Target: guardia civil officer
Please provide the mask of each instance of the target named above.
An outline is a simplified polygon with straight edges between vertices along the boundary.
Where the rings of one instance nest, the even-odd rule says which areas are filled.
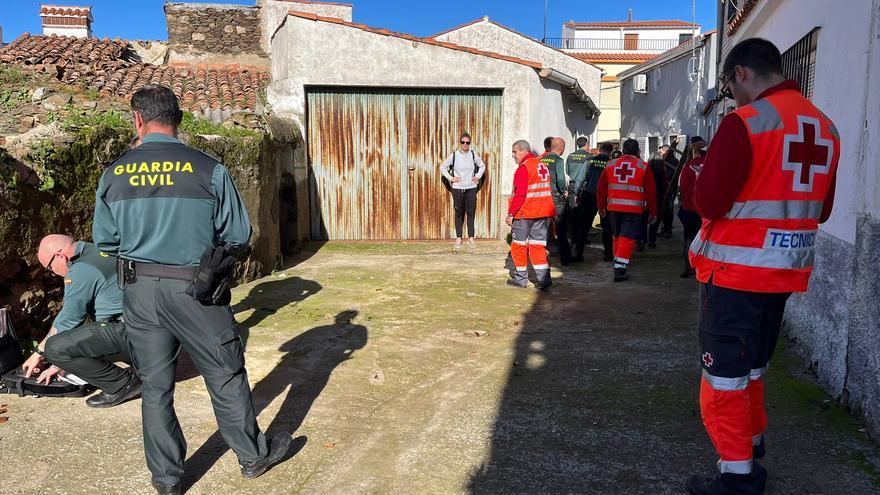
[[[44,358],[52,364],[39,375],[38,381],[47,383],[63,369],[69,381],[74,376],[103,391],[85,400],[88,406],[102,408],[115,406],[141,394],[141,381],[129,370],[116,365],[116,361],[131,362],[122,319],[122,303],[123,295],[117,285],[116,258],[99,252],[94,244],[59,234],[49,234],[41,240],[37,254],[40,264],[53,273],[64,278],[64,296],[62,309],[54,320],[49,334],[37,347],[34,354],[21,366],[26,376],[39,371]],[[88,322],[90,316],[94,321]]]
[[[290,432],[280,432],[269,442],[258,427],[244,364],[243,348],[222,282],[232,260],[223,253],[246,248],[252,231],[246,209],[226,168],[210,157],[183,144],[176,137],[182,114],[171,88],[152,83],[136,91],[131,100],[132,117],[142,144],[118,158],[103,174],[97,191],[93,232],[94,241],[103,252],[119,253],[124,287],[124,316],[134,364],[143,383],[142,402],[144,449],[154,488],[161,494],[179,494],[186,445],[173,405],[176,361],[181,346],[186,349],[205,380],[221,434],[236,455],[245,478],[258,477],[286,454],[290,443]]]
[[[590,154],[587,149],[588,139],[584,136],[579,136],[576,141],[577,149],[566,157],[566,173],[569,178],[569,185],[568,189],[569,195],[570,223],[574,247],[573,260],[579,262],[584,261],[583,253],[592,220],[587,218],[586,213],[589,207],[584,186],[588,175]]]
[[[547,137],[544,141],[545,152],[539,157],[539,161],[545,165],[550,173],[550,178],[552,197],[556,210],[556,241],[561,264],[566,265],[571,262],[571,250],[568,237],[570,219],[568,183],[565,172],[565,161],[561,156],[565,148],[565,141],[559,137]]]
[[[754,460],[765,456],[764,432],[767,425],[762,378],[775,349],[787,300],[793,292],[806,292],[813,267],[814,245],[819,224],[830,218],[841,140],[833,122],[799,92],[797,82],[783,78],[780,51],[766,39],[750,38],[734,46],[724,62],[720,87],[733,98],[739,107],[721,121],[696,182],[694,196],[696,208],[704,222],[689,251],[700,284],[700,334],[702,373],[700,401],[704,426],[719,455],[718,474],[711,478],[694,476],[686,483],[690,494],[763,494],[768,472]]]
[[[611,154],[615,153],[613,145],[609,142],[605,142],[600,145],[599,154],[592,156],[589,160],[589,169],[587,178],[584,184],[584,194],[587,205],[585,216],[587,217],[588,227],[592,225],[599,210],[597,199],[597,190],[600,179],[606,167],[608,162],[612,159]],[[600,216],[600,223],[602,230],[602,238],[604,255],[603,260],[610,263],[613,259],[613,240],[612,231],[608,216]]]

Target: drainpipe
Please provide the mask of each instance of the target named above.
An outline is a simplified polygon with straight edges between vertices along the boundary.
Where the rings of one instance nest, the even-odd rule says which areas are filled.
[[[559,84],[572,92],[578,99],[584,103],[590,111],[592,118],[599,116],[601,112],[590,97],[583,91],[576,78],[563,73],[551,68],[543,68],[538,71],[540,77],[544,78]]]

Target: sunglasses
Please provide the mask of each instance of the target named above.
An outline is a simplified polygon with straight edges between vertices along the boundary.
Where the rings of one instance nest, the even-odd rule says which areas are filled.
[[[55,253],[44,268],[49,269],[47,270],[52,270],[52,266],[57,257],[61,254],[60,251]]]
[[[460,144],[465,144],[469,145],[470,143],[470,141],[460,141]]]
[[[720,98],[734,99],[732,93],[728,87],[728,84],[733,80],[734,74],[732,73],[727,75],[723,75],[718,79],[721,84],[721,91],[719,95]]]

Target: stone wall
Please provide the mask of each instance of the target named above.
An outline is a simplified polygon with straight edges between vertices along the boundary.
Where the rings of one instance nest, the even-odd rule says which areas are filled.
[[[262,32],[259,7],[219,4],[167,3],[164,7],[167,25],[170,50],[169,62],[220,64],[238,63],[245,65],[267,66],[269,62],[265,52],[261,46]]]

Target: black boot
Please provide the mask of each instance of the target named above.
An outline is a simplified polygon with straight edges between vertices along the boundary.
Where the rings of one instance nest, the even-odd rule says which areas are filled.
[[[627,269],[625,268],[614,268],[614,282],[621,282],[626,280],[629,278],[627,274]]]
[[[106,408],[115,406],[141,395],[142,383],[136,375],[132,373],[127,383],[116,393],[110,394],[103,392],[91,397],[86,400],[86,404],[91,407],[98,408]]]
[[[285,431],[277,434],[269,441],[269,454],[264,458],[256,461],[240,463],[241,472],[244,477],[250,479],[258,477],[268,470],[269,468],[283,458],[288,451],[291,443],[291,437],[290,433]]]
[[[717,474],[713,477],[708,478],[697,475],[692,476],[686,484],[687,492],[691,495],[726,495],[731,494],[754,495],[764,495],[767,477],[767,471],[757,463],[754,462],[752,472],[748,474],[735,474],[729,473]]]
[[[753,459],[762,459],[765,455],[766,451],[764,438],[762,434],[760,442],[758,445],[753,445]]]
[[[175,484],[170,486],[166,485],[161,485],[152,480],[151,484],[156,491],[160,495],[181,495],[182,491],[180,483]]]

